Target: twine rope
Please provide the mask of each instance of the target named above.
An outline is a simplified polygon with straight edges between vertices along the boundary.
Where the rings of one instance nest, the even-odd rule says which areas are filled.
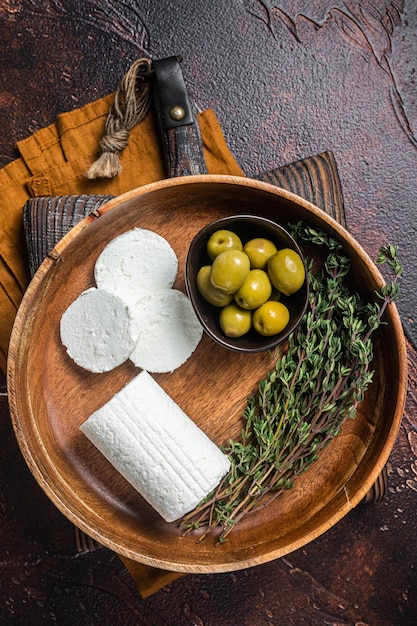
[[[108,178],[113,178],[119,174],[122,169],[119,156],[128,144],[131,129],[138,123],[146,117],[150,107],[150,92],[151,60],[142,58],[135,61],[122,79],[116,91],[114,101],[110,109],[105,125],[104,134],[99,143],[99,156],[86,173],[87,179]]]

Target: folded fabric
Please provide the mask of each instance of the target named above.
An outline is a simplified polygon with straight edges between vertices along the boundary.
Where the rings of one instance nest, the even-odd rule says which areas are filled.
[[[105,194],[118,195],[134,188],[165,178],[164,162],[159,143],[156,121],[152,112],[131,130],[128,145],[120,156],[122,172],[114,179],[88,180],[84,174],[97,156],[99,141],[102,136],[107,115],[114,98],[114,93],[80,108],[60,115],[54,124],[40,130],[17,144],[21,157],[10,163],[0,170],[0,312],[0,368],[6,372],[7,354],[11,331],[17,310],[30,279],[29,266],[24,238],[22,216],[24,204],[30,197],[93,194]],[[228,148],[218,121],[213,111],[208,110],[198,115],[207,167],[209,174],[228,174],[242,176],[242,171]]]

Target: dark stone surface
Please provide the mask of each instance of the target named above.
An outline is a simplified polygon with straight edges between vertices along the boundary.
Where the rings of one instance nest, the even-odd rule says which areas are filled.
[[[233,626],[352,624],[397,626],[417,623],[417,388],[415,317],[417,114],[415,75],[417,52],[417,4],[412,0],[360,2],[355,0],[302,2],[298,0],[222,2],[152,0],[115,2],[104,0],[7,0],[0,5],[0,166],[16,157],[15,142],[53,121],[58,113],[80,106],[113,90],[133,60],[144,55],[156,58],[182,53],[184,75],[199,108],[214,108],[232,150],[248,176],[327,149],[334,151],[342,181],[349,229],[374,259],[381,243],[399,243],[405,271],[400,309],[409,342],[410,381],[405,417],[389,462],[389,492],[382,503],[358,507],[322,537],[288,557],[241,572],[206,576],[186,576],[144,601],[118,558],[106,549],[76,556],[71,524],[50,504],[25,466],[12,431],[5,394],[0,397],[0,564],[1,580],[0,624],[160,625]]]

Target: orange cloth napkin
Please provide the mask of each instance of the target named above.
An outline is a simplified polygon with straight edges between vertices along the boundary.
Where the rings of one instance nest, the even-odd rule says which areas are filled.
[[[107,194],[118,195],[134,188],[165,178],[164,162],[159,145],[156,122],[152,113],[132,129],[127,147],[121,154],[122,173],[114,179],[88,180],[84,174],[95,159],[109,109],[114,99],[114,93],[73,111],[61,114],[53,124],[20,141],[17,146],[21,157],[10,163],[0,170],[0,367],[5,373],[10,335],[17,310],[29,281],[29,271],[23,231],[22,212],[25,201],[31,197],[89,194]],[[198,115],[207,167],[209,174],[244,175],[228,148],[218,121],[214,113],[208,110]]]
[[[17,310],[29,281],[29,272],[22,218],[24,204],[30,197],[93,194],[107,194],[118,195],[136,187],[165,178],[164,163],[158,140],[156,121],[151,113],[131,131],[128,147],[121,154],[122,173],[113,180],[88,180],[84,174],[96,157],[99,141],[103,133],[105,121],[115,95],[111,95],[80,108],[60,115],[54,124],[43,129],[17,144],[21,157],[0,169],[0,315],[2,322],[0,328],[0,367],[5,373],[10,335]],[[212,111],[208,110],[198,115],[207,167],[209,174],[228,174],[242,176],[242,171],[227,146],[217,118]],[[132,576],[142,597],[149,596],[173,580],[180,577],[181,573],[165,571],[142,564],[120,556],[121,560]]]

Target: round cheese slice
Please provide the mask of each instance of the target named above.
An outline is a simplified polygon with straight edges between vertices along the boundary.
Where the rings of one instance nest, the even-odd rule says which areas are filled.
[[[150,291],[139,300],[135,308],[135,312],[141,331],[139,339],[130,356],[131,361],[137,366],[152,373],[164,373],[171,372],[185,362],[193,353],[201,339],[203,331],[201,325],[196,316],[190,301],[184,293],[174,289],[167,289],[158,291]]]
[[[116,295],[93,287],[81,293],[78,297],[65,311],[60,322],[60,328],[61,340],[69,355],[78,365],[91,372],[100,373],[109,371],[127,360],[139,337],[139,328],[137,318],[133,315],[129,305]]]
[[[104,249],[96,261],[94,272],[97,287],[118,295],[128,301],[136,302],[143,292],[149,289],[153,290],[171,288],[177,275],[178,267],[178,260],[174,251],[166,239],[154,232],[146,229],[134,228],[113,239]]]

